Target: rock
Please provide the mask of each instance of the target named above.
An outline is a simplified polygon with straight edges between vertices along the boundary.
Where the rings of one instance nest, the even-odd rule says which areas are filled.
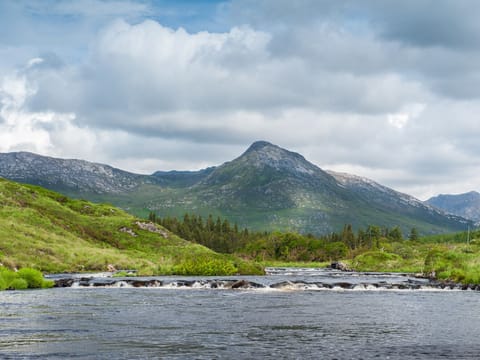
[[[132,236],[132,237],[136,237],[138,236],[132,229],[125,227],[123,227],[119,229],[119,231],[124,232]]]
[[[58,279],[54,280],[54,287],[61,288],[66,287],[70,287],[73,285],[74,281],[74,279],[72,278],[61,278],[63,279]]]
[[[342,262],[339,262],[335,261],[337,262],[332,262],[329,267],[329,268],[337,270],[344,271],[348,272],[353,271],[348,265]]]
[[[354,284],[346,282],[337,282],[333,284],[332,283],[332,287],[339,287],[343,289],[352,289],[354,288]]]
[[[235,282],[231,285],[231,287],[232,289],[243,288],[247,287],[249,283],[248,281],[244,280],[239,280]]]
[[[128,284],[134,287],[158,287],[162,286],[162,282],[158,280],[154,279],[148,280],[142,280],[136,279],[134,280],[125,280]]]
[[[108,264],[107,269],[109,272],[116,272],[117,270],[114,265],[110,264]]]
[[[164,230],[160,228],[155,224],[152,222],[144,222],[136,221],[135,223],[140,229],[145,230],[150,232],[159,234],[166,239],[168,238],[168,233]]]

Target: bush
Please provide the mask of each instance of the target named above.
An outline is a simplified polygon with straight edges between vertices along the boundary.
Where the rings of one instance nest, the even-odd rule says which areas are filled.
[[[21,268],[17,273],[18,277],[19,277],[25,280],[28,284],[28,288],[42,288],[44,280],[43,276],[41,272],[37,270],[29,268]]]
[[[1,278],[1,273],[0,276],[0,291],[5,290],[7,288],[7,284],[4,278],[2,276]]]
[[[19,290],[29,288],[50,288],[54,286],[54,282],[50,280],[45,280],[41,272],[37,270],[29,268],[23,268],[17,272],[4,268],[0,268],[0,290],[11,289]]]
[[[229,275],[235,275],[238,271],[237,269],[231,262],[224,260],[212,258],[207,258],[199,256],[200,257],[194,258],[186,259],[178,265],[174,266],[174,273],[180,275],[201,275],[206,276]]]
[[[28,282],[25,279],[21,278],[16,278],[10,283],[8,288],[12,290],[24,290],[28,288],[29,286]]]
[[[17,274],[15,272],[5,268],[0,268],[0,279],[1,277],[4,281],[6,285],[6,289],[10,283],[17,277]]]

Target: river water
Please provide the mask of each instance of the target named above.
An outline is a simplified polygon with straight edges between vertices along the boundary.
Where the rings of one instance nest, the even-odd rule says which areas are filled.
[[[297,285],[329,282],[348,281],[355,283],[392,283],[412,280],[407,277],[388,275],[342,274],[320,270],[272,270],[271,275],[263,277],[244,277],[240,279],[266,285],[272,285],[291,281],[292,286],[232,289],[211,288],[207,285],[222,278],[179,278],[161,277],[162,285],[157,287],[129,287],[120,282],[111,287],[81,286],[43,290],[0,292],[0,359],[227,359],[480,359],[480,291],[440,290],[423,286],[417,290],[401,290],[385,287],[361,286],[348,290],[337,287],[326,289]],[[185,286],[181,279],[186,279],[190,286]]]

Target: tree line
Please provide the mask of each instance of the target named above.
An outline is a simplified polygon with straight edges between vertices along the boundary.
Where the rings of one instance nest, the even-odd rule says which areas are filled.
[[[250,259],[263,260],[294,261],[327,261],[344,258],[353,257],[365,251],[381,249],[384,242],[397,242],[405,240],[400,227],[389,228],[371,225],[364,229],[353,230],[352,225],[346,224],[340,233],[334,232],[321,236],[315,236],[311,234],[304,235],[296,233],[266,232],[260,232],[250,231],[246,228],[240,229],[236,223],[231,223],[226,219],[210,215],[206,218],[193,214],[185,214],[181,219],[174,217],[158,218],[153,212],[149,214],[149,219],[163,226],[172,232],[185,239],[205,246],[217,252],[230,254],[234,253]],[[418,239],[418,231],[413,227],[407,239],[414,241]]]

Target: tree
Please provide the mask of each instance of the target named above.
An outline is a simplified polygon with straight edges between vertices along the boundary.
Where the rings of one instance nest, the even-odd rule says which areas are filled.
[[[410,239],[408,240],[414,241],[418,240],[418,232],[416,228],[414,226],[411,230],[408,238]]]
[[[397,226],[388,232],[388,238],[393,241],[399,241],[403,240],[403,236],[402,232],[398,226]]]
[[[355,234],[353,233],[352,226],[351,224],[346,224],[342,232],[341,239],[342,237],[342,242],[346,244],[350,249],[354,249],[355,247]]]
[[[149,216],[149,220],[153,222],[156,222],[156,213],[152,211],[150,211]]]

